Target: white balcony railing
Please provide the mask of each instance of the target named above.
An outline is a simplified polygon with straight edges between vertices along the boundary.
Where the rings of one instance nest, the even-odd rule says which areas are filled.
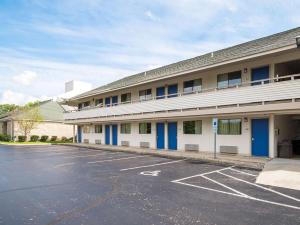
[[[232,87],[224,89],[206,89],[199,92],[178,93],[173,95],[155,98],[145,101],[135,101],[123,103],[109,107],[103,107],[99,106],[86,108],[79,111],[74,111],[66,113],[64,115],[65,120],[71,120],[92,118],[105,117],[111,117],[118,116],[160,112],[167,111],[214,107],[230,105],[236,105],[263,102],[267,102],[294,99],[300,99],[300,74],[293,75],[245,83]]]

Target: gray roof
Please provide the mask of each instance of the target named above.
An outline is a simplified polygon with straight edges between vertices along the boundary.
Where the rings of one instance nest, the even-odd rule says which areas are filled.
[[[211,53],[205,54],[200,56],[185,60],[155,69],[147,71],[137,74],[130,76],[124,78],[81,94],[74,97],[69,100],[77,99],[106,92],[112,91],[116,89],[122,88],[139,83],[150,81],[154,79],[163,78],[172,74],[178,73],[182,73],[188,70],[194,70],[231,60],[240,59],[238,58],[250,56],[254,54],[258,54],[294,44],[296,44],[295,37],[300,35],[300,27],[293,29],[272,35],[227,48],[213,52],[213,58]]]

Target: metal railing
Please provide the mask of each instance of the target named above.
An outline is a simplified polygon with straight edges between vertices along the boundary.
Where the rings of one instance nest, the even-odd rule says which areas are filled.
[[[248,87],[250,86],[265,85],[278,82],[289,81],[300,79],[300,74],[292,74],[294,75],[278,76],[277,76],[273,78],[258,80],[256,81],[244,82],[240,84],[236,85],[229,86],[225,88],[217,88],[219,87],[204,89],[198,90],[196,91],[180,92],[172,94],[152,97],[148,99],[139,100],[135,100],[124,102],[110,104],[104,105],[106,104],[100,104],[96,106],[92,106],[86,107],[80,109],[68,111],[66,113],[76,112],[80,111],[84,111],[94,109],[100,108],[115,107],[121,105],[138,103],[145,102],[154,101],[158,101],[162,99],[166,99],[171,98],[184,96],[188,95],[199,94],[203,94],[211,92],[217,92],[224,91],[236,88]]]

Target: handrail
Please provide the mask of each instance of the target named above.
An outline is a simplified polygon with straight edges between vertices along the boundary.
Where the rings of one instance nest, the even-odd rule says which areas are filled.
[[[172,94],[152,97],[148,99],[129,101],[104,105],[107,107],[114,107],[119,105],[130,104],[145,102],[170,98],[193,94],[198,94],[217,91],[222,91],[235,88],[238,88],[250,86],[264,85],[277,82],[288,81],[288,80],[292,81],[296,79],[300,79],[300,74],[295,74],[291,75],[281,76],[275,75],[277,76],[273,78],[263,79],[255,81],[245,82],[237,85],[233,85],[225,88],[217,88],[219,87],[203,89],[194,91],[184,92],[180,92]],[[69,113],[88,110],[99,108],[103,108],[104,104],[100,104],[96,106],[90,106],[75,110],[68,111],[65,113]]]

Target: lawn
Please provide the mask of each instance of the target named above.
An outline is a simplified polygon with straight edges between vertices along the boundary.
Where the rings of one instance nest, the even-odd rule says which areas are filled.
[[[45,145],[54,144],[65,143],[69,143],[67,142],[58,141],[54,141],[40,142],[41,141],[33,142],[2,142],[4,141],[0,142],[0,144],[5,145]]]

